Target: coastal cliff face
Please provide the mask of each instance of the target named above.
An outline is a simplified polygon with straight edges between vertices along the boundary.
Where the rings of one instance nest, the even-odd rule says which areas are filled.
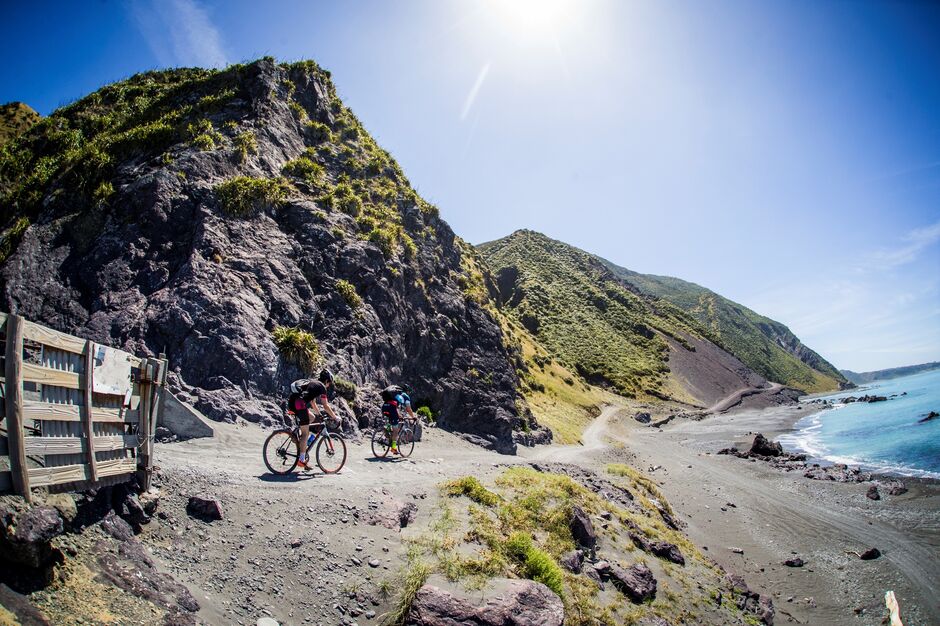
[[[288,382],[327,366],[358,387],[349,392],[348,426],[365,423],[376,411],[377,389],[387,382],[410,382],[417,402],[429,404],[444,428],[478,436],[477,443],[511,453],[518,442],[544,436],[517,391],[519,382],[499,326],[489,309],[486,275],[473,249],[458,239],[433,206],[419,198],[390,154],[379,148],[337,96],[328,73],[309,61],[286,66],[265,59],[219,71],[179,70],[142,74],[106,87],[52,114],[7,146],[0,160],[0,206],[4,218],[0,278],[3,308],[55,328],[143,354],[168,354],[173,389],[213,419],[270,422],[280,418],[276,403]]]

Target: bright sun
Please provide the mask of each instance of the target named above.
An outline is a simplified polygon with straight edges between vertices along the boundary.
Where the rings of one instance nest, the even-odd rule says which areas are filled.
[[[578,3],[574,0],[489,0],[489,5],[494,16],[506,30],[518,36],[529,36],[533,38],[556,37],[576,10]]]

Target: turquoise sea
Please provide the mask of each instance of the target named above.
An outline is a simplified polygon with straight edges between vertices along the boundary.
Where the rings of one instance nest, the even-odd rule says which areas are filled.
[[[797,423],[794,431],[777,438],[788,452],[804,452],[816,460],[857,465],[867,470],[899,475],[940,478],[940,417],[925,423],[917,423],[931,411],[940,412],[940,369],[901,378],[874,382],[846,392],[829,395],[824,399],[837,399],[849,396],[877,395],[890,397],[887,401],[872,403],[851,403],[808,415]],[[807,408],[816,406],[805,403]]]

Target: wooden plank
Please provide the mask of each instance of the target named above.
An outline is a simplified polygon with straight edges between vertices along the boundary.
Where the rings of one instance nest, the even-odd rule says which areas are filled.
[[[32,340],[48,346],[74,353],[82,354],[86,347],[86,340],[48,328],[32,322],[25,321],[24,332],[24,338]]]
[[[144,357],[141,363],[141,381],[139,386],[140,402],[138,409],[140,416],[138,431],[143,438],[139,451],[137,477],[143,491],[149,491],[152,477],[152,450],[151,425],[150,421],[152,417],[151,408],[152,395],[151,391],[150,360]]]
[[[88,469],[84,464],[71,465],[45,468],[29,468],[29,478],[33,486],[40,486],[55,485],[89,480]],[[108,461],[101,461],[97,465],[98,478],[123,474],[133,474],[136,468],[136,459],[116,459]]]
[[[71,404],[62,404],[33,401],[25,401],[24,406],[24,419],[51,421],[81,422],[84,411],[83,405]],[[139,419],[138,410],[124,408],[96,407],[92,409],[92,422],[138,423]]]
[[[22,363],[22,380],[47,385],[63,387],[73,389],[82,389],[79,373],[63,371],[28,363]]]
[[[23,436],[23,353],[23,318],[18,315],[9,315],[6,322],[5,391],[7,434],[9,441],[9,454],[12,477],[13,491],[24,498],[28,503],[31,499]]]
[[[91,416],[93,408],[93,397],[94,347],[94,343],[88,339],[85,346],[84,371],[84,411],[82,423],[86,442],[86,464],[89,469],[90,480],[97,481],[95,449],[95,439],[93,431],[93,421]]]
[[[85,438],[79,437],[63,437],[24,437],[26,455],[87,454],[88,448]],[[93,437],[93,443],[94,451],[99,452],[111,451],[137,447],[138,443],[136,435],[112,435]]]

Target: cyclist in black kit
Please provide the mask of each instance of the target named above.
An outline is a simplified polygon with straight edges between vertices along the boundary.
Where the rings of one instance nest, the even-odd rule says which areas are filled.
[[[334,382],[332,373],[326,369],[320,372],[318,380],[302,379],[291,384],[291,393],[288,399],[288,408],[297,416],[301,433],[298,465],[306,469],[308,465],[307,450],[307,443],[311,421],[310,412],[311,408],[316,411],[316,403],[319,403],[323,410],[334,420],[339,420],[329,404],[328,399]]]

